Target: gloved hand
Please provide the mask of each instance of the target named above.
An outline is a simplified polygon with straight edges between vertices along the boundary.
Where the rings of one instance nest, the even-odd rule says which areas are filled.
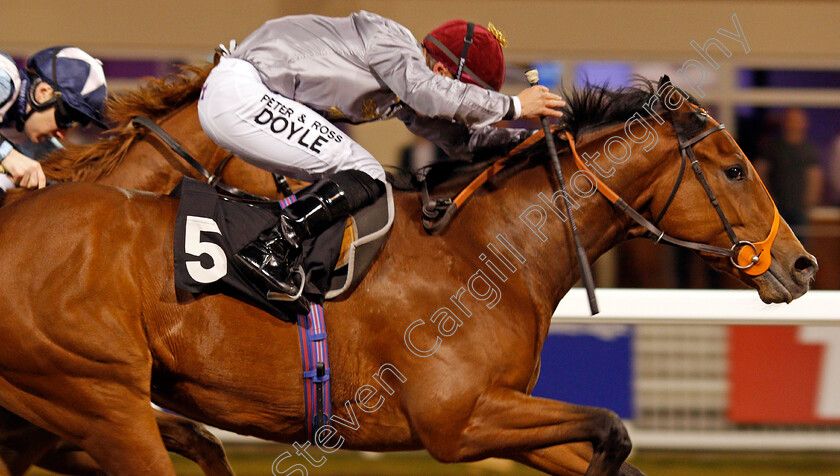
[[[20,187],[27,188],[43,188],[46,184],[46,177],[39,162],[32,159],[13,149],[9,153],[0,163],[5,170],[5,173],[11,177],[13,182]]]

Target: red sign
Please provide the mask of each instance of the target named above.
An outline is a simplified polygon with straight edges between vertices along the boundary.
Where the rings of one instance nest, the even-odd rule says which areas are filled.
[[[729,405],[729,419],[738,423],[840,423],[840,327],[797,326],[731,326],[729,333],[729,382],[730,386]]]

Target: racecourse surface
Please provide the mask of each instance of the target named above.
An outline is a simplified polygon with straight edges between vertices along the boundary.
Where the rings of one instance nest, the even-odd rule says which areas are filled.
[[[840,474],[840,455],[824,453],[807,454],[795,453],[697,453],[675,452],[638,452],[631,456],[631,461],[649,476],[833,476]],[[351,452],[339,452],[328,456],[328,460],[319,468],[308,467],[309,475],[340,476],[441,476],[458,475],[477,476],[519,476],[543,474],[512,462],[500,460],[490,460],[478,463],[447,465],[436,462],[424,452],[396,453],[382,456]],[[271,476],[272,462],[291,447],[271,444],[242,446],[229,444],[226,448],[232,465],[238,476]],[[198,467],[185,459],[175,456],[176,472],[182,476],[202,475]],[[26,474],[42,476],[56,474],[35,469]],[[280,467],[280,474],[292,465]]]

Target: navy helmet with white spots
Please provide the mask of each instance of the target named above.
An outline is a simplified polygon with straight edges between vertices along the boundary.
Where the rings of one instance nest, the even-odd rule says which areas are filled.
[[[50,107],[55,103],[57,119],[62,118],[67,122],[74,121],[85,125],[92,122],[106,130],[107,128],[103,121],[103,114],[107,93],[105,74],[100,61],[77,47],[57,46],[42,50],[30,57],[27,62],[27,72],[50,85],[56,93],[56,97],[46,103],[32,106]]]

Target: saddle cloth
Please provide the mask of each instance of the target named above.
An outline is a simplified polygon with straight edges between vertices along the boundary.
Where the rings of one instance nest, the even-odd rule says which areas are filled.
[[[276,224],[280,207],[276,202],[259,203],[222,199],[211,185],[185,177],[171,195],[181,198],[175,225],[173,255],[176,288],[192,293],[224,293],[250,303],[287,322],[297,322],[297,314],[282,302],[268,300],[232,262],[235,253],[258,237],[260,233]],[[385,241],[393,223],[394,211],[392,188],[387,183],[386,194],[373,204],[358,211],[345,222],[337,223],[319,236],[303,243],[303,265],[307,275],[304,293],[313,303],[321,303],[325,300],[339,297],[354,289],[374,261]]]

